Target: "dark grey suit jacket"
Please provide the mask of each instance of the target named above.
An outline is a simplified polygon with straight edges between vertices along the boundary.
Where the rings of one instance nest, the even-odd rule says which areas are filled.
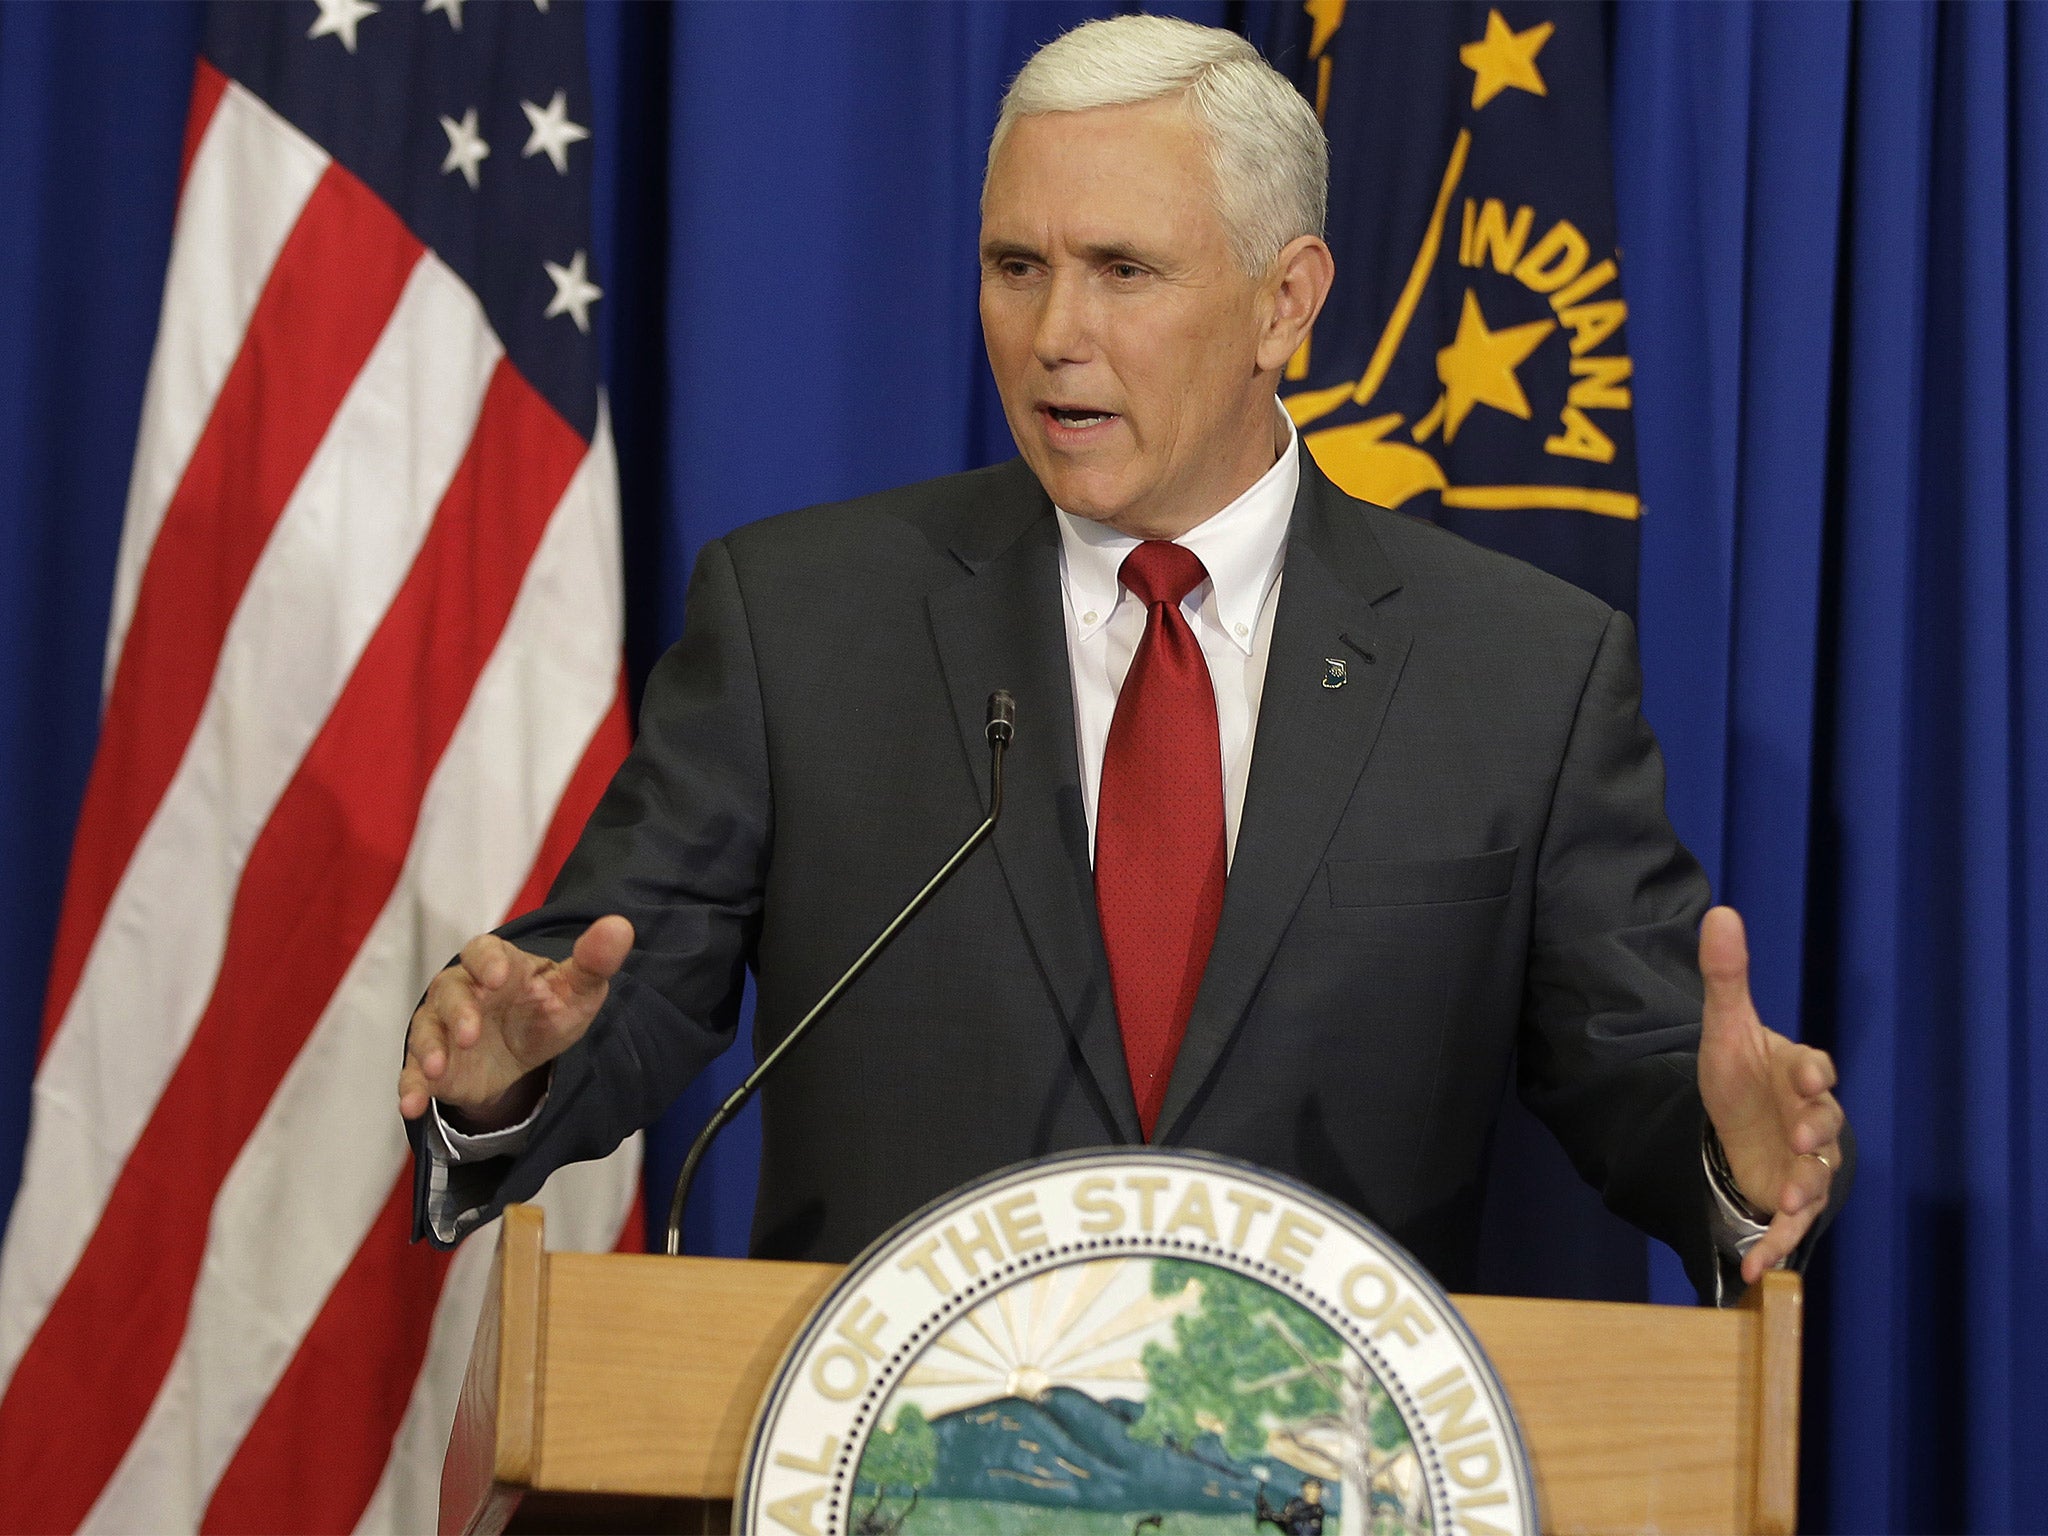
[[[542,910],[501,930],[520,945],[561,956],[588,921],[614,910],[633,920],[639,943],[587,1038],[558,1061],[549,1099],[521,1156],[453,1169],[461,1196],[496,1206],[531,1196],[555,1166],[600,1155],[656,1115],[731,1038],[746,966],[758,973],[757,1050],[776,1042],[984,814],[984,700],[1002,686],[1019,701],[1004,815],[995,835],[764,1089],[764,1152],[752,1245],[759,1256],[845,1260],[918,1205],[992,1169],[1062,1149],[1140,1141],[1093,901],[1051,505],[1027,468],[1019,462],[764,521],[705,547],[690,586],[685,633],[649,681],[637,741]],[[1711,1266],[1694,1055],[1700,1006],[1694,946],[1708,888],[1664,817],[1662,761],[1638,710],[1639,678],[1630,622],[1583,592],[1423,523],[1344,497],[1304,452],[1243,814],[1220,927],[1155,1139],[1236,1156],[1301,1178],[1382,1224],[1453,1288],[1471,1275],[1487,1140],[1509,1075],[1614,1210],[1677,1248],[1703,1287]],[[1329,657],[1348,663],[1344,687],[1323,686]]]

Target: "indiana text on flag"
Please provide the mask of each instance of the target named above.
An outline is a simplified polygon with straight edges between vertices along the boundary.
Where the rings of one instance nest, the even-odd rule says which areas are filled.
[[[1604,8],[1585,4],[1474,3],[1350,6],[1343,0],[1279,4],[1254,24],[1254,38],[1316,105],[1332,146],[1330,237],[1340,276],[1310,344],[1293,360],[1281,395],[1322,468],[1356,496],[1424,514],[1476,540],[1532,561],[1633,612],[1636,587],[1638,506],[1630,382],[1609,154]]]
[[[405,1018],[426,980],[469,935],[536,901],[624,749],[617,491],[597,377],[583,17],[571,4],[309,2],[215,9],[197,71],[174,242],[116,574],[100,740],[77,833],[51,973],[26,1166],[0,1262],[0,1530],[433,1529],[440,1460],[495,1233],[449,1257],[407,1247],[411,1168],[392,1097]],[[551,1185],[549,1234],[582,1247],[611,1247],[637,1223],[638,1144]]]

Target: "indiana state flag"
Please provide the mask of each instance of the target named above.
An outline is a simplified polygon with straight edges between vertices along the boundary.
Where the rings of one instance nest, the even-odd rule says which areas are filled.
[[[1554,572],[1633,613],[1636,589],[1638,504],[1625,302],[1615,228],[1607,112],[1604,7],[1575,3],[1373,4],[1313,0],[1262,7],[1248,18],[1253,42],[1314,101],[1332,145],[1330,235],[1338,283],[1311,340],[1291,362],[1281,396],[1323,469],[1354,496],[1417,513]]]
[[[1311,338],[1289,367],[1281,395],[1324,471],[1355,496],[1430,518],[1476,541],[1537,564],[1634,614],[1639,520],[1626,307],[1615,228],[1606,87],[1606,7],[1578,2],[1394,4],[1376,0],[1274,0],[1246,8],[1246,34],[1314,102],[1332,147],[1330,233],[1337,284]],[[1604,1209],[1530,1112],[1511,1095],[1495,1132],[1479,1256],[1480,1291],[1646,1300],[1646,1241]]]

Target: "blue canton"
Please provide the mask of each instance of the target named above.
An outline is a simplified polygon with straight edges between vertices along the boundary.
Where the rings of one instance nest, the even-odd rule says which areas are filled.
[[[593,305],[600,301],[590,246],[591,165],[590,102],[582,9],[567,0],[382,0],[294,0],[288,4],[217,3],[209,9],[204,56],[308,135],[380,197],[477,295],[512,364],[587,441],[595,431],[599,385]]]

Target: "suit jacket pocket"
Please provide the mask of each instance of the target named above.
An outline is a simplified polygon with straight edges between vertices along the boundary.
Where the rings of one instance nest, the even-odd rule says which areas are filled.
[[[1519,850],[1517,845],[1501,849],[1446,858],[1381,860],[1333,860],[1326,864],[1332,905],[1343,907],[1370,907],[1438,904],[1492,899],[1505,895],[1511,886]]]

